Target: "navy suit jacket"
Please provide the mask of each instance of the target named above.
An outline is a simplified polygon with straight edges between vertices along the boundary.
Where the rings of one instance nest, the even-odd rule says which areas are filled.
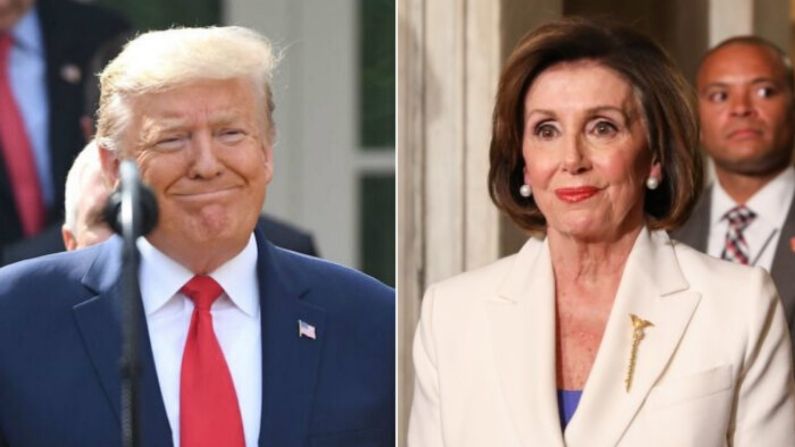
[[[260,290],[262,331],[262,410],[259,446],[394,446],[394,291],[366,275],[322,260],[293,253],[273,246],[257,231],[257,271]],[[86,249],[28,260],[0,269],[0,447],[71,446],[120,446],[120,380],[119,375],[121,302],[120,297],[120,238],[114,237],[104,243]],[[161,396],[144,319],[142,317],[141,344],[141,446],[171,446],[171,433]],[[298,336],[298,319],[316,327],[316,340]]]

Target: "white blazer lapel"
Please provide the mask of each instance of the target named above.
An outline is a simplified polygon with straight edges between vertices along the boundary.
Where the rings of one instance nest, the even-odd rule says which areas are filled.
[[[644,228],[639,235],[627,261],[600,347],[577,409],[565,432],[566,445],[571,447],[601,445],[617,445],[643,403],[648,392],[663,372],[700,300],[700,294],[687,290],[688,285],[680,270],[673,247],[667,235],[661,231],[650,233]],[[624,388],[633,340],[633,328],[629,314],[634,314],[654,325],[645,329],[645,336],[639,343],[633,376],[629,392]]]
[[[513,424],[524,445],[564,446],[557,409],[555,370],[555,322],[554,279],[547,242],[530,239],[518,254],[510,272],[499,289],[497,297],[488,303],[490,330],[495,356],[494,360],[500,380],[502,393],[513,419]]]

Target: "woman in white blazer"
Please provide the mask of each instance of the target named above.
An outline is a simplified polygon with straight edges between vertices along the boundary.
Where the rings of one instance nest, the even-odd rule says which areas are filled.
[[[702,165],[697,150],[698,133],[689,86],[665,53],[653,41],[627,28],[578,19],[566,19],[545,25],[524,37],[508,60],[501,77],[494,114],[489,183],[493,201],[524,229],[546,234],[529,240],[518,254],[435,285],[427,291],[414,344],[416,380],[409,430],[409,447],[614,446],[795,446],[795,391],[788,333],[776,290],[766,272],[713,259],[669,239],[666,232],[686,220],[702,187]]]

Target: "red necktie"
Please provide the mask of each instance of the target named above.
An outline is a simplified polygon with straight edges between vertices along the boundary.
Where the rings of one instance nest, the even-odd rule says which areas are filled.
[[[210,310],[212,304],[221,294],[223,290],[217,282],[208,276],[196,275],[180,291],[194,301],[194,308],[182,360],[180,390],[180,442],[182,447],[217,446],[243,447],[245,443],[239,406],[231,376],[221,349],[214,332]]]
[[[41,190],[35,164],[32,148],[25,129],[24,122],[13,96],[9,76],[9,55],[12,42],[9,34],[0,32],[0,150],[4,159],[7,172],[24,236],[30,236],[38,233],[43,229],[45,221],[45,213]]]

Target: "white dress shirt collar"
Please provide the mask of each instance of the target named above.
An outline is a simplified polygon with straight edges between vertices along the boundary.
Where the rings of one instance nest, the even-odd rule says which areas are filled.
[[[746,206],[757,215],[742,232],[747,244],[750,264],[762,267],[770,271],[773,265],[776,248],[779,242],[788,211],[795,195],[795,170],[791,166],[768,183],[747,201]],[[716,257],[721,257],[725,247],[728,222],[722,218],[728,211],[738,204],[729,196],[719,183],[715,182],[712,189],[712,196],[710,212],[710,225],[707,246],[707,253]]]
[[[32,7],[15,25],[12,29],[11,32],[15,46],[38,55],[42,55],[44,51],[43,44],[43,40],[37,12],[35,7]]]
[[[191,271],[166,255],[150,243],[146,238],[142,237],[137,242],[141,257],[140,281],[141,293],[145,313],[148,317],[164,308],[176,295],[184,284],[195,275]],[[257,262],[257,246],[253,233],[247,244],[241,252],[208,275],[221,285],[226,295],[236,307],[249,316],[258,317],[260,305],[256,286],[251,288],[251,284],[257,284],[256,266]]]
[[[19,111],[22,117],[32,151],[45,206],[53,206],[55,198],[54,180],[51,171],[50,137],[49,133],[50,115],[58,113],[50,107],[48,93],[49,85],[47,79],[48,68],[46,59],[44,39],[38,12],[34,6],[17,22],[10,32],[13,40],[13,44],[8,55],[8,80]],[[49,67],[54,71],[61,67]]]
[[[745,205],[757,215],[756,219],[762,219],[772,227],[781,228],[786,218],[790,203],[795,195],[795,168],[788,167],[751,197]],[[711,209],[711,226],[716,225],[728,211],[738,205],[716,180],[713,189]]]

